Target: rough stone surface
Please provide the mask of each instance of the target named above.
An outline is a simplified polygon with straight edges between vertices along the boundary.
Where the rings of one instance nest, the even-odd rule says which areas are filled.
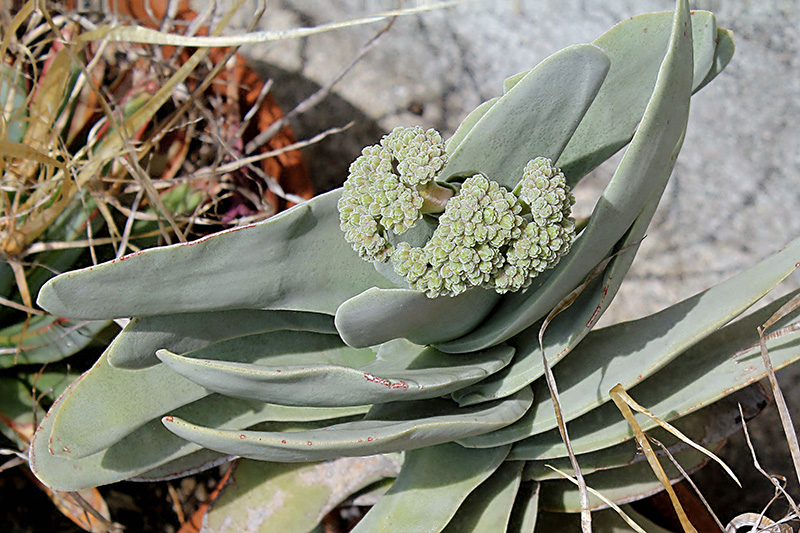
[[[793,0],[740,1],[698,0],[691,7],[715,11],[719,26],[734,30],[737,48],[733,62],[722,75],[693,99],[691,120],[684,147],[672,179],[630,274],[604,322],[635,318],[651,313],[723,280],[800,235],[800,128],[800,4]],[[359,64],[335,87],[334,94],[324,105],[303,115],[294,127],[305,137],[325,128],[356,120],[354,128],[308,153],[322,187],[334,186],[344,178],[344,170],[363,145],[370,144],[397,125],[435,127],[448,136],[472,108],[500,92],[503,78],[531,67],[550,54],[570,44],[589,42],[620,20],[639,13],[673,8],[669,0],[501,0],[468,2],[447,10],[400,18]],[[288,42],[247,47],[245,53],[260,62],[276,82],[275,90],[289,107],[332,79],[382,27],[379,23]],[[260,27],[274,29],[333,21],[395,7],[402,2],[359,0],[286,0],[272,2]],[[767,436],[757,442],[766,469],[793,477],[774,417],[754,422],[754,433]],[[602,167],[578,187],[578,214],[588,214],[614,168]],[[754,499],[735,493],[723,515],[759,510],[742,506],[765,504],[771,494],[767,483],[755,477]],[[800,391],[795,370],[780,375],[796,411],[800,406]],[[745,452],[731,455],[743,477],[751,462]],[[800,274],[794,274],[782,288],[800,287]]]

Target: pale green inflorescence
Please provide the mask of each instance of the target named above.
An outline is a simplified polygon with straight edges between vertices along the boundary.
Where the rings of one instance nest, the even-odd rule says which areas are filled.
[[[348,240],[365,260],[392,261],[395,271],[404,278],[412,289],[425,292],[428,297],[454,296],[474,287],[490,288],[500,293],[526,288],[535,276],[556,264],[569,250],[575,237],[574,221],[569,217],[574,200],[563,174],[548,159],[540,157],[528,162],[518,186],[513,193],[481,174],[475,174],[461,184],[458,194],[447,200],[433,235],[423,247],[415,247],[403,241],[393,248],[387,237],[387,232],[402,234],[417,222],[428,209],[426,201],[435,186],[433,180],[447,162],[443,143],[438,132],[416,128],[397,128],[377,145],[365,148],[359,158],[352,164],[339,206],[342,230]]]
[[[386,261],[391,253],[391,246],[386,237],[386,230],[401,235],[421,218],[425,199],[423,195],[425,186],[429,184],[446,163],[444,143],[439,133],[432,129],[425,131],[419,126],[411,128],[396,128],[382,139],[379,144],[364,148],[361,155],[351,164],[348,177],[338,207],[340,214],[340,224],[346,238],[363,259]]]
[[[571,208],[575,201],[562,172],[547,158],[537,157],[526,165],[520,185],[515,189],[521,202],[529,208],[532,220],[526,225],[522,236],[511,244],[506,253],[506,264],[494,280],[498,292],[515,291],[528,286],[534,277],[545,270],[554,266],[570,249],[575,237],[575,226],[574,219],[570,218]]]
[[[521,236],[526,221],[520,216],[522,207],[516,196],[483,175],[478,174],[464,181],[459,193],[449,201],[432,237],[421,250],[423,255],[413,251],[407,244],[401,243],[392,259],[396,271],[405,277],[412,289],[424,291],[430,298],[445,294],[457,295],[472,287],[493,285],[492,281],[505,262],[503,250],[509,243]]]

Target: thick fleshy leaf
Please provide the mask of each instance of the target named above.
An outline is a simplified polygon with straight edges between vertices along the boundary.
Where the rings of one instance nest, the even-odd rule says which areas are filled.
[[[435,398],[445,395],[483,379],[507,365],[513,356],[514,348],[503,346],[459,357],[443,353],[433,348],[415,345],[404,341],[394,341],[393,357],[375,360],[361,366],[347,366],[335,364],[314,364],[300,363],[281,366],[241,363],[186,357],[164,350],[158,352],[159,358],[172,370],[213,392],[225,395],[285,405],[328,407],[340,407]]]
[[[574,513],[546,512],[542,511],[536,525],[535,533],[548,533],[560,531],[580,531],[580,514]],[[592,532],[597,533],[631,533],[631,527],[612,509],[592,512]],[[649,533],[675,533],[657,525],[634,510],[630,506],[626,505],[620,508],[645,531]]]
[[[78,458],[93,454],[110,446],[149,421],[210,394],[208,390],[173,372],[163,365],[136,370],[114,368],[110,366],[105,353],[67,397],[54,423],[54,437],[61,443],[53,450],[55,454]],[[361,364],[375,357],[370,351],[359,352],[342,344],[338,336],[284,330],[218,342],[195,352],[200,357],[210,353],[227,360],[251,363],[268,360],[275,364],[288,364],[308,362],[336,361],[352,363],[354,352]]]
[[[728,65],[732,58],[735,50],[735,46],[733,34],[730,30],[718,28],[716,42],[717,43],[711,68],[706,77],[696,90],[700,89],[709,83]]]
[[[768,406],[769,400],[760,388],[751,388],[726,398],[707,407],[675,420],[672,425],[697,444],[707,447],[724,440],[734,433],[742,430],[737,405],[741,403],[748,417],[757,413],[759,408]],[[635,440],[629,440],[617,445],[577,456],[582,473],[587,474],[600,470],[615,468],[647,460]],[[540,481],[555,479],[562,479],[560,475],[546,465],[549,465],[566,472],[572,469],[569,457],[561,457],[537,461],[527,461],[522,479]],[[688,448],[688,445],[666,430],[657,426],[647,433],[649,437],[658,441],[669,449],[672,454]],[[656,453],[663,456],[662,448],[654,446]]]
[[[533,158],[541,156],[556,160],[572,136],[601,86],[611,64],[602,50],[592,45],[574,45],[554,54],[531,70],[486,111],[454,150],[440,175],[446,179],[471,173],[480,172],[509,189],[513,189],[521,177],[524,166]]]
[[[699,341],[740,315],[793,272],[800,261],[800,238],[780,251],[728,280],[653,315],[594,331],[560,363],[553,370],[558,385],[563,419],[569,421],[610,400],[609,391],[619,382],[626,390],[654,374]],[[514,442],[551,429],[557,425],[552,402],[545,382],[541,380],[533,384],[535,400],[532,408],[516,423],[493,433],[473,438],[467,444],[481,447]]]
[[[674,18],[674,12],[661,12],[640,15],[620,22],[593,42],[607,54],[611,61],[611,68],[605,81],[595,100],[557,163],[562,169],[571,185],[627,144],[638,126],[656,83],[659,65],[669,44]],[[717,46],[716,20],[713,14],[705,11],[692,11],[691,16],[693,51],[692,91],[698,91],[709,76],[713,77],[725,67],[721,62],[713,75],[709,72],[713,65]]]
[[[312,530],[325,515],[350,495],[371,484],[387,477],[394,477],[400,472],[400,461],[395,457],[384,455],[359,458],[344,458],[322,463],[300,464],[271,463],[241,459],[236,466],[230,483],[213,503],[203,519],[203,531],[210,533],[241,531],[307,532]]]
[[[221,431],[188,422],[177,417],[166,417],[162,420],[166,427],[180,437],[210,449],[254,459],[281,462],[316,461],[339,457],[360,456],[415,449],[431,446],[482,433],[510,424],[526,411],[532,400],[530,389],[524,389],[515,395],[500,401],[469,408],[460,408],[453,402],[442,399],[375,405],[362,420],[334,425],[323,429],[291,433],[252,431]]]
[[[459,339],[440,344],[438,348],[448,352],[466,352],[484,348],[506,340],[530,326],[549,312],[558,302],[578,285],[595,266],[600,263],[612,248],[626,232],[651,198],[662,193],[674,165],[684,134],[688,116],[692,79],[692,47],[691,32],[686,31],[690,16],[684,4],[683,9],[676,11],[671,42],[661,67],[656,85],[632,142],[610,182],[596,205],[587,227],[581,232],[569,254],[553,269],[540,276],[528,290],[506,295],[487,320],[473,332]]]
[[[48,315],[33,317],[28,324],[19,323],[0,330],[0,368],[6,368],[21,364],[42,364],[58,361],[74,354],[86,347],[96,338],[106,331],[110,332],[119,329],[109,321],[72,321]]]
[[[479,171],[508,188],[513,190],[527,161],[539,156],[557,159],[600,87],[609,67],[608,60],[600,49],[591,45],[577,45],[554,54],[530,71],[496,102],[487,102],[469,116],[464,127],[470,129],[463,136],[440,175],[445,178]],[[468,333],[480,323],[499,298],[493,291],[473,290],[454,298],[429,299],[423,294],[405,289],[387,290],[372,289],[346,302],[337,310],[336,325],[343,339],[352,346],[360,347],[378,344],[394,338],[405,338],[420,344],[442,342]]]
[[[197,474],[235,459],[233,456],[201,448],[196,451],[167,462],[140,474],[128,478],[129,481],[149,482],[158,481],[166,481],[193,475]]]
[[[507,529],[508,533],[532,533],[537,522],[538,514],[538,500],[540,492],[541,484],[536,482],[523,482],[520,485],[516,499],[513,506],[511,518]]]
[[[479,533],[495,533],[499,531],[506,531],[517,492],[519,488],[523,463],[519,462],[505,462],[499,466],[495,472],[469,495],[443,531],[447,533],[460,533],[464,532]]]
[[[194,241],[135,253],[116,260],[61,275],[48,282],[39,293],[38,305],[56,315],[80,319],[98,319],[244,308],[294,310],[333,314],[341,302],[372,286],[387,287],[391,286],[369,263],[362,261],[343,238],[339,228],[337,204],[341,191],[335,189],[260,223],[229,230]]]
[[[661,491],[664,487],[656,477],[647,461],[642,461],[631,465],[609,470],[600,471],[587,475],[585,479],[588,486],[599,492],[608,499],[618,504],[627,503],[641,499]],[[568,480],[562,480],[543,482],[539,504],[542,511],[551,511],[576,513],[581,510],[579,488]],[[687,473],[691,473],[709,460],[707,456],[696,450],[692,449],[672,455]],[[667,476],[673,481],[682,479],[681,473],[668,458],[662,458],[661,463]],[[593,510],[607,508],[606,504],[594,495],[589,494],[589,508]]]
[[[756,327],[762,325],[789,297],[780,300],[712,334],[688,350],[656,374],[628,391],[635,400],[661,418],[668,421],[685,415],[709,405],[766,376],[758,347],[751,345],[757,341]],[[633,437],[633,433],[614,404],[609,402],[567,424],[571,442],[576,454],[586,453],[617,444]],[[566,450],[556,429],[518,442],[510,455],[515,459],[544,459],[566,455]],[[774,368],[781,368],[800,359],[800,333],[794,332],[766,342]],[[637,419],[644,431],[656,426],[654,422],[637,414]],[[780,323],[799,318],[800,311],[794,311]]]
[[[114,340],[108,351],[108,361],[113,366],[121,368],[142,368],[160,363],[155,354],[157,350],[164,349],[179,353],[183,353],[198,349],[212,342],[251,334],[280,330],[303,331],[336,334],[332,315],[287,311],[255,310],[231,310],[200,313],[186,313],[133,318]]]
[[[468,115],[460,124],[452,136],[447,140],[446,147],[446,152],[451,155],[458,147],[467,135],[477,123],[499,99],[499,97],[495,97],[481,104],[472,111]]]
[[[433,533],[442,531],[471,492],[488,478],[500,465],[508,452],[507,446],[484,450],[468,450],[453,444],[442,444],[411,451],[405,454],[405,461],[399,476],[391,488],[353,529],[353,533],[384,531],[388,527],[401,527],[404,533]]]
[[[653,198],[636,220],[630,230],[614,250],[627,250],[612,258],[602,274],[588,284],[574,302],[548,325],[543,343],[549,366],[554,365],[572,351],[594,327],[616,294],[632,262],[658,203],[658,198]],[[531,383],[544,374],[538,336],[541,324],[537,323],[510,340],[509,344],[515,346],[515,356],[512,364],[493,376],[472,386],[460,390],[453,394],[453,398],[464,406],[504,397]]]
[[[500,296],[493,291],[477,288],[453,297],[428,298],[424,293],[407,289],[388,289],[372,288],[342,303],[337,311],[335,321],[339,334],[349,346],[364,347],[376,345],[398,338],[404,338],[418,344],[429,344],[460,336],[474,329],[494,307]]]
[[[375,505],[391,487],[395,480],[394,478],[388,478],[371,485],[346,500],[347,504],[351,504],[355,506],[366,506],[370,507]],[[396,454],[402,457],[404,454]]]
[[[110,447],[92,455],[77,459],[52,455],[49,449],[60,444],[53,436],[53,422],[63,405],[64,398],[69,394],[69,389],[52,407],[35,434],[30,453],[30,464],[35,475],[47,486],[57,490],[71,491],[116,482],[152,472],[158,472],[157,477],[171,477],[204,464],[197,462],[201,448],[178,437],[166,430],[159,420],[153,420],[133,431]],[[278,406],[214,395],[175,410],[175,414],[207,426],[230,429],[249,427],[265,421],[276,431],[289,431],[317,427],[327,423],[319,421],[356,416],[364,412],[366,408],[319,409]],[[205,459],[214,459],[206,454]]]

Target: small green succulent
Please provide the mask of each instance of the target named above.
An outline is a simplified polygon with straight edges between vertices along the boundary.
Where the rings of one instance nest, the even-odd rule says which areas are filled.
[[[568,47],[504,83],[504,94],[477,107],[445,144],[437,133],[416,127],[396,129],[352,163],[346,185],[263,222],[179,245],[155,249],[53,278],[39,292],[39,305],[53,313],[83,320],[133,317],[90,371],[74,382],[53,405],[34,438],[30,457],[33,471],[47,485],[67,491],[128,479],[169,479],[239,457],[234,483],[206,517],[206,529],[214,532],[257,516],[264,531],[312,531],[329,510],[350,496],[375,503],[355,531],[551,531],[568,528],[581,505],[577,489],[545,466],[570,467],[544,371],[552,366],[571,445],[588,483],[614,501],[631,501],[661,487],[639,455],[629,425],[610,400],[610,390],[619,383],[640,403],[706,446],[723,441],[727,433],[710,431],[710,420],[733,419],[737,400],[752,414],[764,399],[748,389],[725,398],[766,373],[752,344],[756,330],[786,299],[741,316],[800,264],[800,239],[722,284],[644,319],[593,330],[621,284],[663,193],[684,138],[691,94],[713,80],[732,57],[731,33],[716,28],[714,16],[678,1],[675,13],[653,13],[623,21],[591,44]],[[579,234],[571,217],[572,191],[585,175],[627,144],[627,151]],[[781,367],[798,359],[796,331],[767,341],[774,366]],[[686,470],[699,466],[706,457],[692,450],[674,454]],[[675,452],[680,442],[656,428],[653,435]],[[594,520],[607,523],[615,517],[600,511]],[[592,498],[592,510],[606,505]],[[794,310],[781,323],[798,318]],[[656,424],[642,419],[645,431]]]

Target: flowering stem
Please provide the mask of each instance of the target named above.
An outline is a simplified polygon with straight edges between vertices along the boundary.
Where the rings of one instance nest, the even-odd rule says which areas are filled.
[[[455,193],[454,189],[440,185],[434,181],[432,181],[417,189],[424,201],[421,211],[423,213],[440,213],[444,211],[447,203]]]

